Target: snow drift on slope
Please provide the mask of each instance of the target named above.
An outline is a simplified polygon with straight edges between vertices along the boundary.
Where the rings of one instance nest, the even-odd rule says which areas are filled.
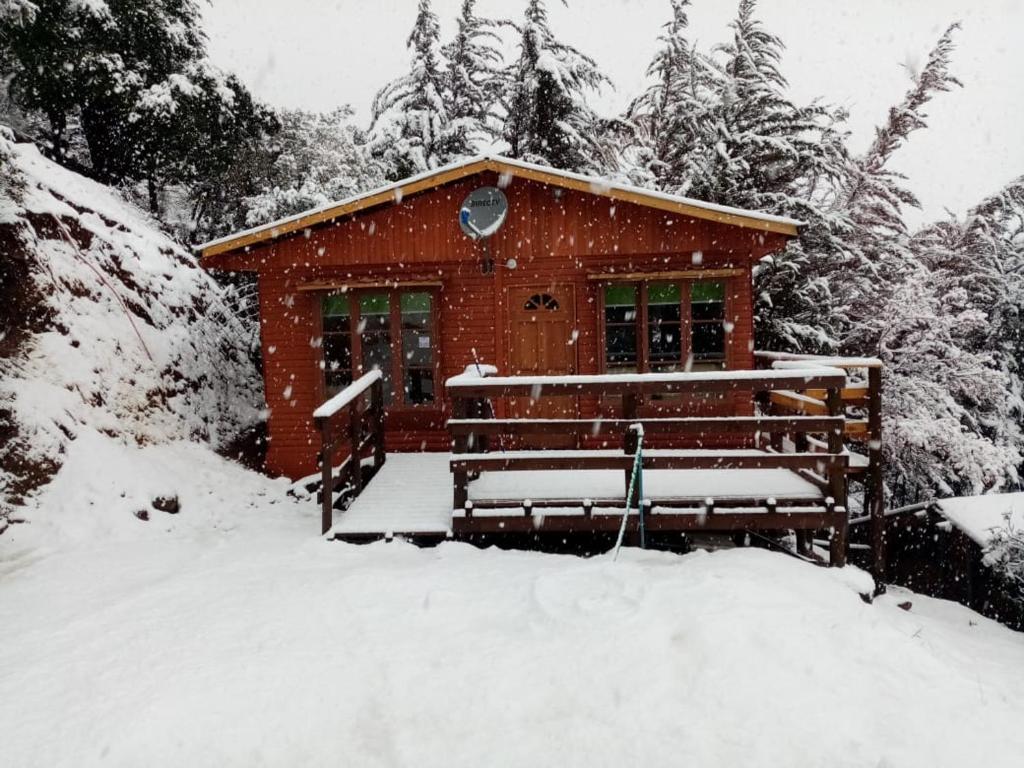
[[[2,514],[51,477],[74,438],[93,430],[131,442],[148,443],[187,438],[220,444],[258,417],[259,377],[249,359],[249,335],[228,306],[229,294],[197,265],[194,256],[160,232],[154,222],[111,190],[45,160],[31,144],[16,144],[0,130],[0,164],[5,182],[0,188],[0,487],[0,531],[5,527]]]

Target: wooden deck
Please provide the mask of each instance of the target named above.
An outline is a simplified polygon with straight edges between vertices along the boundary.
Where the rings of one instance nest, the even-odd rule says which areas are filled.
[[[395,537],[430,539],[459,538],[468,534],[501,530],[516,531],[610,531],[618,528],[624,508],[621,470],[580,470],[571,472],[529,471],[488,473],[469,483],[470,499],[488,499],[488,505],[467,518],[463,510],[453,510],[449,452],[390,454],[383,466],[346,511],[335,514],[329,537],[350,542]],[[720,524],[715,529],[728,528],[727,519],[735,519],[736,527],[785,528],[810,514],[821,515],[825,507],[821,489],[787,469],[696,469],[692,470],[650,470],[645,472],[645,497],[651,500],[648,521],[649,529],[697,530],[707,518],[709,497],[714,499],[711,513]],[[773,498],[786,499],[789,506],[779,507],[769,520],[765,504]],[[533,508],[523,491],[527,489],[549,506]],[[589,514],[580,500],[592,502]]]
[[[626,529],[644,546],[646,532],[771,533],[797,532],[798,547],[807,555],[814,535],[830,530],[830,564],[846,563],[849,478],[878,479],[878,375],[870,368],[866,386],[851,378],[846,370],[808,360],[783,359],[767,370],[582,376],[497,377],[479,370],[448,379],[445,386],[450,409],[451,453],[398,453],[384,456],[381,377],[368,374],[318,409],[315,416],[322,435],[322,530],[338,540],[361,541],[398,536],[432,540],[530,535],[535,542],[543,534],[603,534],[616,531],[627,513]],[[541,412],[518,418],[496,418],[495,401],[507,413],[509,403],[571,402],[586,395],[620,399],[620,415],[610,418],[565,417],[547,418]],[[701,397],[711,394],[735,398],[738,413],[716,416],[670,415],[638,409],[643,401],[668,396]],[[854,461],[846,442],[868,439],[868,462]],[[877,514],[879,497],[869,490],[865,509]],[[345,447],[349,456],[338,466],[332,456]],[[369,463],[376,472],[368,484],[362,471]],[[877,560],[881,538],[872,538]],[[850,361],[855,369],[873,361]]]

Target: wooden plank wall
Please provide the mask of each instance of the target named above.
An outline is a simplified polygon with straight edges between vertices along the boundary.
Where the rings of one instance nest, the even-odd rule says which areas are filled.
[[[319,346],[321,293],[300,289],[310,282],[349,284],[382,279],[440,281],[438,354],[440,361],[438,387],[473,361],[473,348],[480,360],[507,372],[508,341],[505,296],[508,286],[559,286],[574,290],[577,316],[577,372],[597,373],[602,365],[598,319],[599,283],[587,277],[594,274],[730,268],[743,270],[741,276],[729,279],[727,313],[734,327],[728,338],[728,366],[735,369],[753,368],[753,333],[750,270],[753,259],[784,247],[784,237],[689,219],[638,206],[516,179],[505,188],[510,204],[508,222],[489,244],[490,255],[499,265],[514,257],[519,263],[514,271],[498,267],[492,275],[481,274],[482,249],[462,234],[457,222],[458,206],[472,188],[499,182],[491,173],[489,178],[470,179],[244,253],[218,257],[211,266],[259,271],[262,342],[270,432],[269,470],[295,478],[314,473],[318,440],[310,413],[324,399]],[[441,403],[428,411],[388,413],[388,450],[444,450],[449,446]],[[581,416],[597,412],[596,400],[581,402]],[[702,251],[700,263],[693,263],[693,251]]]

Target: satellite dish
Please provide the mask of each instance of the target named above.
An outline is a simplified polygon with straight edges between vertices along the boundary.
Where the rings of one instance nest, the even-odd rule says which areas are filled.
[[[459,222],[463,232],[473,240],[485,239],[493,235],[502,225],[506,219],[508,208],[507,200],[503,192],[496,187],[482,187],[472,192],[463,202],[459,212]]]

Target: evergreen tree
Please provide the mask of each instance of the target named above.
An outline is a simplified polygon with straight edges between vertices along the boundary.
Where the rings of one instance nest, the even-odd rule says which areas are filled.
[[[789,216],[806,222],[799,239],[788,246],[786,251],[762,262],[756,272],[758,346],[812,352],[835,350],[840,334],[832,311],[834,300],[827,272],[851,227],[846,215],[834,205],[834,188],[849,164],[842,128],[846,113],[815,102],[801,107],[785,96],[788,85],[779,68],[784,44],[755,18],[755,0],[741,0],[737,17],[732,23],[733,41],[715,49],[718,57],[706,71],[714,100],[697,125],[699,134],[685,166],[691,177],[684,186],[691,196],[717,203]]]
[[[646,72],[653,82],[642,95],[633,101],[627,112],[629,122],[636,128],[635,140],[630,148],[633,152],[631,165],[642,172],[633,177],[636,182],[686,195],[697,172],[694,165],[702,142],[706,137],[706,127],[702,124],[710,116],[714,95],[708,91],[708,66],[687,39],[688,18],[686,10],[691,0],[671,0],[672,19],[665,24],[659,39],[660,46]]]
[[[246,226],[253,226],[346,198],[383,184],[384,178],[380,166],[369,158],[358,131],[352,123],[352,109],[346,106],[325,114],[312,113],[299,110],[288,110],[280,112],[281,129],[274,140],[276,155],[268,169],[267,178],[260,193],[243,198]]]
[[[205,61],[205,39],[199,27],[199,10],[195,0],[109,0],[85,4],[76,0],[53,0],[40,4],[30,21],[6,25],[0,39],[0,65],[11,74],[10,90],[18,106],[43,113],[47,121],[47,138],[56,159],[65,162],[75,124],[81,127],[92,175],[107,183],[146,182],[151,210],[158,206],[158,193],[169,181],[188,182],[228,159],[240,138],[262,131],[264,114],[237,80],[218,72]]]
[[[960,83],[948,71],[954,45],[951,37],[960,24],[952,24],[940,37],[920,72],[913,76],[912,85],[900,103],[890,108],[886,122],[876,129],[874,140],[865,154],[851,163],[838,195],[838,205],[845,209],[853,226],[845,241],[844,257],[833,266],[836,287],[841,291],[836,312],[842,315],[845,326],[843,348],[857,354],[871,352],[886,324],[879,308],[889,299],[889,287],[902,281],[906,271],[914,266],[904,214],[904,207],[921,207],[916,197],[905,185],[905,176],[889,168],[890,160],[911,134],[927,125],[924,108],[936,94],[947,91]]]
[[[463,0],[455,37],[443,50],[447,63],[443,97],[454,134],[451,150],[455,154],[470,155],[475,152],[477,141],[495,134],[498,117],[496,108],[500,94],[500,78],[503,57],[496,46],[500,41],[494,22],[475,16],[475,0]]]
[[[938,496],[971,495],[1005,488],[1016,481],[1021,458],[1020,447],[989,431],[993,424],[1010,424],[1007,374],[1000,370],[991,351],[973,350],[963,341],[973,334],[982,333],[989,320],[985,312],[970,307],[966,290],[946,290],[935,274],[924,266],[914,266],[883,307],[886,323],[876,350],[886,366],[883,393],[883,425],[886,478],[891,506],[897,506]]]
[[[465,140],[462,134],[465,126],[452,124],[443,96],[445,88],[445,74],[441,68],[438,20],[431,7],[430,0],[419,0],[417,16],[407,43],[413,54],[411,71],[386,86],[377,93],[372,108],[371,147],[387,168],[389,178],[397,180],[447,164],[459,156]]]
[[[586,92],[597,89],[608,80],[592,59],[555,37],[548,24],[547,11],[543,0],[529,0],[523,24],[516,27],[520,37],[518,59],[506,72],[503,102],[506,110],[504,137],[512,157],[572,171],[593,170],[598,163],[597,134],[600,128],[598,119],[586,102]]]

